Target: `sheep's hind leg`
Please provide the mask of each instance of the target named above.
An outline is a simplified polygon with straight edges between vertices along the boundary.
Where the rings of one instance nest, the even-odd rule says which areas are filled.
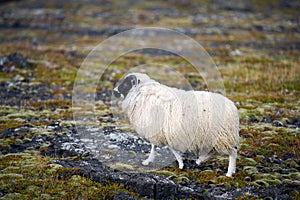
[[[178,162],[178,164],[180,169],[183,169],[183,165],[184,167],[182,156],[179,154],[181,153],[179,153],[175,150],[169,147],[169,148],[172,152],[176,158]]]
[[[153,162],[153,161],[155,157],[155,145],[153,144],[151,144],[151,150],[148,158],[141,163],[146,166],[147,165],[151,162]]]
[[[214,155],[214,154],[215,153],[211,152],[205,155],[200,155],[196,161],[196,164],[199,165],[200,165],[200,163],[204,162]]]
[[[227,177],[231,177],[233,173],[234,174],[236,170],[236,165],[237,151],[238,150],[234,149],[234,152],[229,155],[229,163],[228,170],[226,175]]]

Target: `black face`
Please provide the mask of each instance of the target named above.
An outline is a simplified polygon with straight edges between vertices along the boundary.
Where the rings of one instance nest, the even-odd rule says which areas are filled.
[[[138,83],[136,76],[132,75],[128,76],[119,84],[119,86],[113,91],[113,95],[118,98],[121,96],[121,93],[124,97],[125,98],[132,87]]]

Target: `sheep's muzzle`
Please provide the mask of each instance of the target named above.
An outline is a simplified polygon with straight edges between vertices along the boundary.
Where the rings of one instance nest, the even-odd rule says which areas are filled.
[[[121,95],[118,91],[114,90],[113,91],[113,97],[118,98],[122,97],[121,96]]]

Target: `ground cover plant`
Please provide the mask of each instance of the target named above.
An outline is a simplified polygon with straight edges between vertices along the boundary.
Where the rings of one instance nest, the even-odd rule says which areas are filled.
[[[202,199],[300,199],[300,160],[299,156],[300,146],[300,72],[300,33],[298,12],[300,5],[298,1],[217,1],[193,0],[188,3],[184,1],[95,1],[91,0],[75,1],[0,1],[0,163],[0,199],[55,199],[59,198],[66,199]],[[227,157],[217,156],[198,167],[189,155],[185,155],[185,169],[179,170],[176,162],[158,170],[133,174],[124,172],[132,166],[120,165],[110,168],[98,160],[94,156],[79,140],[72,114],[72,90],[77,71],[84,59],[95,45],[109,37],[125,30],[141,26],[154,26],[170,28],[186,34],[202,44],[217,65],[223,79],[226,90],[226,96],[235,102],[239,110],[241,143],[237,163],[237,173],[231,178],[224,177],[228,161]],[[97,128],[108,134],[122,134],[131,130],[128,122],[114,120],[108,104],[111,89],[128,67],[150,63],[154,59],[161,64],[174,65],[186,76],[194,89],[205,90],[205,83],[199,75],[185,71],[187,64],[182,58],[163,52],[138,51],[123,56],[113,62],[99,83],[96,96]],[[137,152],[144,148],[146,154],[150,149],[147,143],[140,143],[136,140],[129,138],[125,141],[115,141],[117,145],[125,142],[129,145],[136,144],[132,151]],[[112,71],[117,71],[112,78],[110,75]]]

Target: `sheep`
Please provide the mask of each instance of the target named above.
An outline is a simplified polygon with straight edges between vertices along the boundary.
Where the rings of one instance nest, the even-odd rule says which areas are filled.
[[[147,159],[142,162],[143,165],[147,165],[155,159],[155,145],[163,145],[168,147],[174,155],[181,170],[184,166],[181,153],[190,152],[195,153],[199,158],[195,161],[198,165],[216,154],[222,154],[229,155],[229,164],[226,176],[230,177],[235,173],[237,153],[239,142],[239,118],[236,106],[227,98],[220,94],[206,91],[188,91],[166,86],[150,78],[148,75],[140,73],[130,73],[113,89],[113,95],[117,98],[122,98],[122,109],[127,115],[132,126],[139,136],[147,140],[151,143],[151,150]]]

